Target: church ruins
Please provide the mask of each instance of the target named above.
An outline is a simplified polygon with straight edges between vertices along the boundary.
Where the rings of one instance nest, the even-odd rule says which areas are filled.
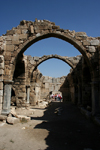
[[[56,90],[62,92],[64,102],[65,101],[70,101],[77,105],[83,106],[85,108],[90,107],[91,109],[92,115],[96,115],[100,113],[100,58],[99,60],[100,52],[100,37],[88,37],[85,32],[78,32],[67,30],[62,29],[53,22],[46,20],[38,20],[36,18],[34,22],[25,20],[21,21],[17,27],[13,27],[11,30],[7,30],[6,34],[2,35],[0,38],[0,113],[6,115],[10,113],[10,107],[11,103],[15,103],[18,107],[26,107],[30,105],[36,105],[37,101],[42,99],[46,99],[46,98],[51,91]],[[61,39],[73,45],[82,55],[74,57],[61,56],[57,55],[47,55],[49,56],[44,55],[43,57],[38,57],[24,56],[23,52],[24,53],[26,49],[36,42],[42,39],[53,37]],[[69,74],[65,77],[54,79],[49,77],[45,77],[41,74],[37,68],[39,64],[48,59],[53,59],[51,58],[56,58],[61,60],[65,62],[70,65],[71,69]]]

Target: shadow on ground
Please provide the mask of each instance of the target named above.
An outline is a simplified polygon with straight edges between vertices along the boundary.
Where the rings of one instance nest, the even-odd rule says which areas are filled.
[[[45,138],[46,143],[48,146],[49,147],[45,149],[48,150],[100,150],[100,127],[95,124],[90,120],[86,119],[80,112],[80,111],[76,106],[69,103],[52,102],[46,109],[46,110],[44,113],[43,117],[33,117],[30,119],[35,120],[43,120],[43,122],[42,123],[35,126],[35,128],[41,129],[45,129],[49,131],[49,135]],[[57,113],[57,110],[59,110],[61,111]]]

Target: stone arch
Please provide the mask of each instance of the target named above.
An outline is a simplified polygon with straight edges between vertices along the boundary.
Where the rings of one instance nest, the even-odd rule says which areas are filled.
[[[12,75],[14,72],[16,61],[20,54],[22,53],[29,47],[36,42],[38,42],[38,41],[46,38],[53,37],[58,38],[70,43],[72,45],[77,49],[80,51],[80,52],[84,57],[91,71],[92,69],[91,61],[90,60],[92,55],[90,54],[96,51],[95,47],[100,43],[98,38],[95,39],[87,36],[85,32],[78,32],[67,30],[62,29],[58,26],[55,25],[55,23],[45,20],[37,20],[36,18],[35,22],[29,21],[24,21],[26,20],[21,21],[19,25],[11,30],[7,31],[8,32],[4,35],[3,36],[3,43],[5,43],[1,46],[2,54],[4,51],[6,65],[8,61],[10,70],[12,73],[8,73],[10,77],[11,78],[10,74]],[[6,68],[7,66],[5,65],[5,71],[6,73]],[[9,55],[9,59],[8,57]],[[5,44],[6,43],[8,44]]]
[[[93,95],[93,104],[94,106],[93,111],[95,112],[96,105],[94,103],[96,103],[96,91],[94,90],[96,85],[95,82],[94,74],[96,78],[96,76],[94,72],[94,68],[93,63],[95,62],[96,58],[93,57],[95,53],[97,50],[98,45],[100,45],[100,39],[99,37],[95,38],[91,37],[88,37],[85,32],[78,32],[67,30],[62,29],[58,26],[55,25],[55,23],[45,20],[37,20],[37,18],[34,22],[30,21],[24,21],[26,20],[21,21],[19,25],[17,27],[13,28],[6,33],[6,34],[1,36],[0,39],[0,54],[3,55],[4,59],[4,65],[5,63],[4,69],[4,73],[2,68],[1,70],[1,73],[3,77],[4,80],[7,81],[7,87],[8,85],[8,79],[9,81],[9,90],[11,87],[11,85],[10,85],[13,78],[14,70],[15,70],[16,62],[19,56],[29,47],[36,42],[38,42],[38,41],[46,38],[53,37],[58,38],[70,43],[72,45],[78,50],[80,51],[89,67],[92,78],[93,83]],[[9,96],[9,101],[10,99],[10,94]],[[94,60],[93,62],[91,61]]]
[[[86,52],[86,48],[82,45],[82,43],[73,37],[72,37],[69,35],[65,35],[61,33],[56,33],[56,31],[53,33],[48,33],[50,32],[41,35],[37,33],[36,36],[33,36],[28,39],[24,43],[19,45],[18,49],[15,51],[14,51],[13,55],[15,58],[16,59],[12,59],[11,62],[12,63],[16,63],[16,60],[18,56],[22,53],[33,44],[36,42],[38,42],[38,41],[46,38],[53,37],[58,38],[70,43],[71,44],[77,49],[79,50],[82,55],[83,55],[86,60],[86,61],[88,64],[91,70],[92,68],[91,64],[89,60],[90,54]]]
[[[55,54],[56,55],[51,54],[53,55],[45,55],[41,57],[36,57],[36,59],[35,57],[36,61],[35,65],[32,66],[30,70],[30,73],[29,74],[31,75],[34,70],[43,62],[49,59],[50,59],[54,58],[59,59],[63,61],[68,64],[71,68],[74,68],[77,64],[79,61],[81,57],[81,55],[80,55],[76,57],[72,57],[62,56]],[[77,58],[77,61],[74,61],[75,58]],[[34,57],[33,58],[34,60]],[[31,77],[32,76],[30,76],[30,77]]]

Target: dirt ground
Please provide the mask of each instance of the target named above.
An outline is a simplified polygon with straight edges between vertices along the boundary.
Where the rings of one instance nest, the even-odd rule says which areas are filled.
[[[31,117],[31,120],[27,122],[15,124],[16,125],[11,125],[4,123],[0,122],[0,150],[100,150],[100,127],[95,124],[90,120],[85,118],[85,116],[81,114],[79,109],[75,106],[70,103],[54,102],[52,102],[47,108],[43,108],[35,107],[31,110],[33,110],[31,114],[27,115]],[[23,109],[22,111],[20,108],[19,113],[25,114],[29,113],[28,110]]]

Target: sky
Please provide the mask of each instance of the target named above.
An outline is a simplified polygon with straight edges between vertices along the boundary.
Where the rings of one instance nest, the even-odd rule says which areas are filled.
[[[100,35],[100,0],[0,0],[0,35],[5,34],[7,30],[11,30],[13,27],[17,27],[20,23],[21,20],[35,21],[35,17],[39,20],[44,20],[42,19],[48,20],[52,22],[55,22],[55,24],[60,26],[60,28],[64,29],[75,30],[75,32],[86,32],[87,36],[95,37],[99,37]],[[63,56],[68,56],[68,57],[80,55],[80,52],[70,44],[62,40],[55,38],[47,38],[49,39],[44,39],[34,44],[25,51],[24,55],[38,56],[40,57],[44,55],[55,54],[57,54]],[[58,77],[65,76],[69,73],[70,67],[64,62],[58,59],[49,59],[38,66],[38,68],[43,75],[54,77]]]

